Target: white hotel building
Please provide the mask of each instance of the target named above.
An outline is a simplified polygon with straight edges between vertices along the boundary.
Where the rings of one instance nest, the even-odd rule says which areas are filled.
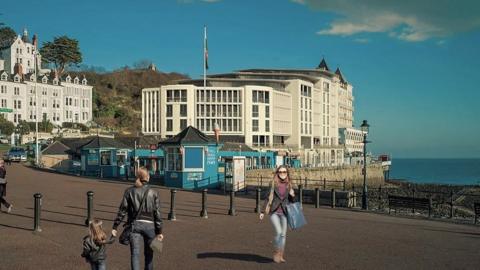
[[[300,156],[304,165],[319,166],[340,165],[344,164],[345,145],[339,144],[339,128],[353,128],[353,102],[352,87],[344,78],[339,69],[332,73],[323,59],[317,69],[255,69],[243,70],[233,73],[207,76],[207,87],[203,88],[203,80],[183,80],[174,85],[168,85],[157,88],[147,88],[142,90],[142,130],[144,134],[159,135],[163,138],[173,136],[189,125],[194,126],[208,135],[213,135],[215,124],[219,125],[224,140],[244,143],[256,149],[268,150],[277,150],[281,153]]]
[[[3,44],[0,48],[0,108],[5,109],[10,109],[13,111],[0,113],[8,120],[12,122],[16,125],[19,121],[24,120],[28,122],[34,122],[38,117],[38,121],[46,119],[56,125],[61,125],[65,122],[78,123],[85,124],[92,120],[92,87],[87,84],[86,78],[72,77],[68,74],[60,78],[52,74],[44,74],[45,70],[40,70],[36,79],[34,73],[34,53],[37,41],[36,36],[30,44],[25,30],[23,36],[19,36],[10,44]],[[41,56],[37,53],[37,60],[40,63]]]

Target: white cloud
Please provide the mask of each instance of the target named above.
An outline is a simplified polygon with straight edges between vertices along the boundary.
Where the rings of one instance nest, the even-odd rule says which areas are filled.
[[[380,0],[290,0],[294,2],[305,5],[312,9],[337,14],[340,18],[333,20],[327,28],[321,29],[317,33],[321,35],[334,35],[347,36],[362,33],[386,33],[392,37],[407,41],[415,42],[422,41],[432,38],[443,38],[460,32],[471,31],[480,29],[480,1],[472,0],[455,1],[443,0],[425,0],[421,1],[411,0],[394,1]]]
[[[370,43],[370,40],[366,38],[358,38],[354,39],[355,42],[364,44],[369,43]]]

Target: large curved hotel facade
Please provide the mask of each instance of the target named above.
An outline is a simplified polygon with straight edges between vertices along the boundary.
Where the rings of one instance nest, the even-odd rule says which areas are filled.
[[[203,79],[181,81],[174,85],[168,85],[157,88],[147,88],[142,90],[142,133],[159,135],[163,138],[171,137],[190,125],[194,126],[208,135],[213,135],[216,124],[220,129],[222,141],[243,143],[258,150],[275,150],[283,154],[300,156],[304,165],[317,166],[343,165],[346,148],[344,144],[340,144],[339,130],[353,127],[353,102],[352,87],[345,79],[338,68],[334,73],[328,67],[324,59],[316,69],[251,69],[225,74],[207,76],[205,88]]]

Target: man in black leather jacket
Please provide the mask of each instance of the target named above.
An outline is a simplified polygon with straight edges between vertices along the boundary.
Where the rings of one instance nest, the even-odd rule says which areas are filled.
[[[144,245],[145,269],[153,270],[153,251],[150,247],[151,242],[156,236],[159,240],[163,240],[160,202],[159,193],[148,186],[149,176],[148,171],[143,167],[138,169],[137,174],[137,178],[134,186],[128,188],[125,192],[116,218],[113,225],[112,235],[116,236],[118,227],[127,214],[127,224],[131,224],[132,228],[132,232],[130,236],[131,262],[131,270],[140,270],[140,253],[142,241]],[[141,210],[136,220],[135,216],[140,207],[142,200],[145,195],[145,200]]]

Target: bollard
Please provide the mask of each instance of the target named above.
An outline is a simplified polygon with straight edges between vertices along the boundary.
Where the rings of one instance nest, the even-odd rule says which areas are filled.
[[[414,215],[415,211],[415,189],[412,189],[412,212]]]
[[[429,205],[428,216],[430,219],[431,215],[433,202],[432,201],[432,196],[430,193],[428,196],[429,201]]]
[[[260,184],[261,182],[260,186],[263,187],[263,177],[264,176],[260,175]]]
[[[235,191],[233,190],[231,190],[230,193],[230,207],[228,213],[231,216],[235,216],[236,214],[234,202]]]
[[[208,218],[208,216],[206,206],[207,195],[208,189],[203,189],[202,194],[202,209],[200,215],[200,216],[204,218]]]
[[[326,190],[326,178],[324,178],[323,181],[324,182],[323,185],[323,190]]]
[[[346,179],[343,179],[343,191],[347,190],[346,189]]]
[[[450,195],[450,218],[453,218],[454,217],[454,213],[453,198],[453,190],[451,190]]]
[[[308,184],[308,179],[309,178],[305,177],[305,188],[307,188]]]
[[[41,203],[42,195],[39,193],[35,193],[34,196],[34,233],[39,232],[43,231],[42,230],[40,227],[40,223],[41,207],[42,201]]]
[[[260,211],[260,200],[261,192],[261,188],[257,188],[256,191],[256,205],[255,210],[254,208],[255,213],[259,213]]]
[[[87,194],[87,217],[85,221],[85,224],[87,227],[92,220],[93,204],[93,198],[94,192],[92,191],[88,191]]]
[[[335,208],[336,204],[335,189],[332,189],[331,192],[331,208]]]
[[[378,204],[379,204],[378,206],[380,210],[384,207],[382,207],[383,205],[381,195],[382,190],[381,185],[379,185],[378,192]]]
[[[320,202],[320,197],[319,188],[317,188],[319,187],[315,188],[315,208],[319,208]]]
[[[303,201],[303,186],[301,184],[298,186],[299,192],[299,202],[302,207]]]
[[[168,215],[168,220],[172,220],[174,221],[176,220],[175,211],[175,195],[177,191],[176,189],[171,189],[171,196],[170,211]]]

